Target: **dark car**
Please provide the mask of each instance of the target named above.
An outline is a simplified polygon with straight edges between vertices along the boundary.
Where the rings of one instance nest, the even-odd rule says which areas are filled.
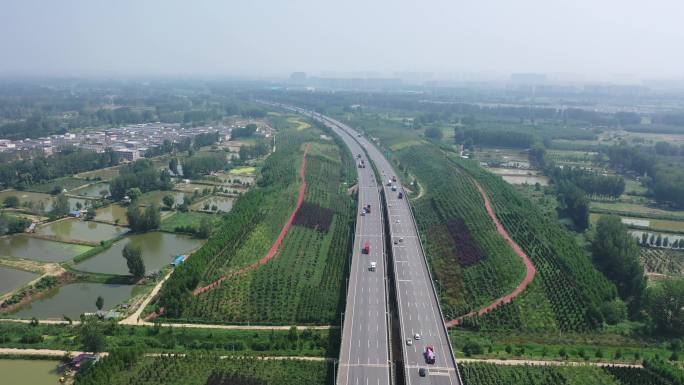
[[[419,374],[421,377],[425,377],[427,374],[427,369],[425,368],[420,368],[419,370]]]

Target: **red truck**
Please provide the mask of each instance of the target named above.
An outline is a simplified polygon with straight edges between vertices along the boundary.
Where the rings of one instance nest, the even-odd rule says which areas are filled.
[[[427,345],[425,349],[425,354],[424,352],[426,363],[430,364],[434,364],[436,360],[436,356],[434,352],[434,349],[432,345]]]
[[[369,241],[366,241],[362,250],[363,253],[365,254],[369,254],[370,250],[370,245]]]

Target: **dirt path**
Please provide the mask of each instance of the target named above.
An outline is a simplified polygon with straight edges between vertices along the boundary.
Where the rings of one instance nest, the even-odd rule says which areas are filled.
[[[29,349],[7,348],[0,348],[0,355],[15,355],[38,356],[42,356],[61,357],[68,353],[74,354],[74,356],[84,352],[72,351],[59,350],[47,349]]]
[[[480,184],[472,177],[470,179],[478,189],[484,201],[485,207],[487,212],[495,226],[498,232],[509,244],[517,255],[522,259],[526,269],[526,273],[525,277],[515,289],[510,293],[496,300],[490,304],[478,310],[446,322],[447,327],[452,327],[458,325],[463,318],[477,314],[482,315],[492,310],[501,304],[510,302],[514,298],[520,295],[534,278],[536,273],[536,269],[530,259],[521,248],[511,237],[497,218],[487,194]]]
[[[538,365],[561,366],[607,366],[624,367],[643,368],[642,364],[631,364],[608,362],[575,361],[551,360],[535,360],[513,359],[491,359],[483,358],[485,359],[469,358],[459,358],[458,363],[487,363],[499,365]]]
[[[192,293],[195,295],[199,295],[218,286],[226,280],[235,276],[240,275],[257,267],[262,264],[266,263],[275,256],[283,240],[290,228],[297,212],[301,206],[304,200],[307,184],[305,174],[307,163],[307,156],[309,147],[308,144],[304,152],[302,164],[299,173],[301,182],[296,206],[267,254],[256,262],[230,274],[224,276],[206,286],[197,289]]]
[[[126,318],[120,321],[119,323],[125,325],[135,325],[139,323],[141,315],[145,308],[159,292],[164,282],[170,277],[174,270],[171,270],[161,281],[156,284],[152,290],[148,295],[137,308],[136,311]]]

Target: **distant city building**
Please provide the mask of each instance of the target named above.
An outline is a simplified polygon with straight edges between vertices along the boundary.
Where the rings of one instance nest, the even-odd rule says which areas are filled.
[[[121,159],[132,162],[140,158],[140,152],[137,150],[125,148],[121,148],[114,151]]]

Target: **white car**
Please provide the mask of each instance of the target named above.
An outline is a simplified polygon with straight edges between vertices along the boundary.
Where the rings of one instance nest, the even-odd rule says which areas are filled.
[[[421,339],[421,335],[418,333],[417,332],[414,336],[415,341],[416,340],[420,340]]]
[[[412,346],[413,344],[413,342],[411,338],[408,338],[406,341],[407,346]]]
[[[398,219],[397,218],[396,223],[400,223],[400,220]]]

